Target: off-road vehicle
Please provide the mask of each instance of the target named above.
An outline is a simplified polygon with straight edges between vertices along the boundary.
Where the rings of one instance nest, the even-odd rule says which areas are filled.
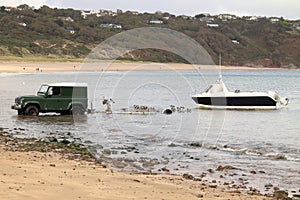
[[[41,113],[54,112],[62,114],[71,114],[75,115],[80,114],[84,114],[87,109],[88,104],[87,91],[87,83],[55,83],[53,84],[42,84],[36,95],[19,96],[15,98],[15,101],[11,108],[17,110],[18,115],[26,115],[37,116]]]

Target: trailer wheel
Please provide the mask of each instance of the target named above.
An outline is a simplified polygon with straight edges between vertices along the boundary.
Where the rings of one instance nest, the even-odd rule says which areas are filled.
[[[82,106],[80,105],[73,105],[70,111],[70,114],[73,115],[83,115],[84,114],[84,110]]]

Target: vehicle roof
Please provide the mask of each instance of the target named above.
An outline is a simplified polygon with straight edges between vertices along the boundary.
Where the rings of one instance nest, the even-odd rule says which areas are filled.
[[[43,84],[44,85],[52,86],[65,87],[87,87],[87,83],[70,82],[63,82],[61,83],[57,83]]]

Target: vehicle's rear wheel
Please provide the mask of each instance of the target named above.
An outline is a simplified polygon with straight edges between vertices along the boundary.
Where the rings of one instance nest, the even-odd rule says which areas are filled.
[[[38,116],[39,114],[39,108],[38,107],[34,105],[31,105],[27,107],[25,111],[25,115],[34,116]]]
[[[80,105],[73,105],[70,111],[70,114],[73,115],[83,115],[84,114],[84,110],[82,106]]]

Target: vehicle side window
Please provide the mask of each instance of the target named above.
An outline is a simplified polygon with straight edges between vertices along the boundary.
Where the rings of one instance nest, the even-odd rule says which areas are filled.
[[[58,87],[53,87],[52,92],[53,90],[53,94],[54,96],[57,95],[55,96],[60,95],[60,88]]]

